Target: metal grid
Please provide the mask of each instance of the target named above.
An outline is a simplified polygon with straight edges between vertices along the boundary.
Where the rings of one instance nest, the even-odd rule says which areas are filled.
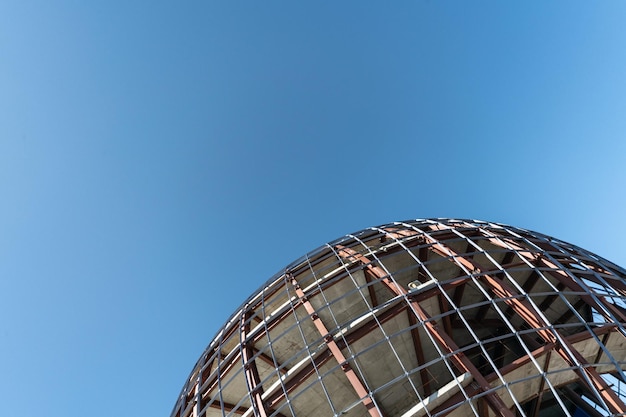
[[[310,252],[265,283],[225,324],[197,362],[173,410],[171,417],[206,416],[341,416],[404,417],[439,416],[601,416],[626,414],[626,327],[626,270],[580,248],[541,234],[498,224],[469,220],[433,219],[392,223],[351,234]]]

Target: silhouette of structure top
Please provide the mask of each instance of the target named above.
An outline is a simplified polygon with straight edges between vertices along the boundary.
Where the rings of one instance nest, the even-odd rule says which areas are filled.
[[[252,294],[216,335],[193,369],[172,412],[172,417],[255,416],[313,417],[326,416],[418,417],[425,416],[601,416],[626,414],[626,302],[626,270],[574,245],[534,232],[493,223],[469,220],[432,219],[399,222],[363,230],[326,244],[294,262]]]

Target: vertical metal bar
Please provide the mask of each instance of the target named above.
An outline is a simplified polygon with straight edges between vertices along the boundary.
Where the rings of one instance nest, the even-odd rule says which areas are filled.
[[[545,375],[548,370],[551,357],[551,351],[547,351],[543,369],[543,376],[544,376],[541,380],[540,385],[534,406],[533,411],[530,417],[538,417],[539,415],[540,407],[543,395],[547,376]],[[558,395],[555,392],[554,395]]]
[[[200,375],[201,373],[199,372],[194,389],[194,394],[195,402],[194,406],[193,413],[192,412],[193,417],[198,417],[200,414],[200,397],[199,393],[200,381]]]
[[[485,394],[485,397],[489,405],[496,414],[503,417],[513,417],[514,415],[505,404],[498,394],[491,390],[492,388],[485,378],[467,357],[463,354],[450,336],[445,331],[441,331],[422,307],[416,301],[409,301],[414,312],[423,323],[424,327],[439,344],[450,354],[450,358],[457,367],[465,372],[469,372]],[[397,295],[406,296],[407,291],[393,282],[381,268],[371,264],[368,258],[349,248],[337,245],[338,252],[342,257],[356,261],[361,263],[387,286],[387,288]]]
[[[379,304],[375,290],[373,286],[372,280],[368,274],[364,274],[368,291],[371,301],[373,307],[377,307]]]
[[[616,393],[610,388],[606,382],[598,373],[594,367],[589,366],[584,358],[568,341],[561,337],[554,328],[545,322],[534,306],[500,279],[484,273],[481,278],[488,284],[496,297],[500,298],[513,309],[524,321],[537,330],[538,334],[547,342],[557,344],[555,349],[570,366],[574,367],[574,371],[579,375],[581,381],[592,388],[592,392],[596,392],[613,413],[622,414],[626,413],[626,406]],[[451,261],[455,261],[471,271],[479,272],[483,269],[477,262],[458,256],[450,247],[438,241],[433,247],[436,252],[445,257],[452,257]],[[560,281],[566,285],[565,279]],[[435,240],[429,237],[426,239]]]
[[[450,310],[450,306],[448,301],[442,294],[438,294],[437,297],[440,311],[442,315],[442,320],[445,333],[452,334],[452,329],[451,316],[448,314],[444,314]]]
[[[411,310],[407,310],[408,320],[409,318],[409,324],[411,327],[411,335],[413,343],[418,366],[423,366],[425,363],[425,358],[423,352],[421,341],[418,330],[415,326],[417,325],[417,321]],[[432,389],[430,385],[430,381],[428,373],[425,368],[421,368],[419,373],[425,395],[428,396],[432,394]]]
[[[348,362],[330,333],[321,320],[316,311],[306,296],[295,278],[291,276],[291,282],[300,300],[313,322],[318,331],[323,338],[326,345],[339,364],[361,401],[372,417],[382,417],[381,412],[373,401],[369,393]]]
[[[263,417],[267,417],[268,413],[262,399],[263,389],[260,383],[260,379],[254,356],[252,342],[247,340],[248,334],[250,330],[250,320],[249,322],[250,313],[248,310],[248,305],[245,305],[241,318],[241,351],[245,375],[249,388],[252,406],[256,416]]]

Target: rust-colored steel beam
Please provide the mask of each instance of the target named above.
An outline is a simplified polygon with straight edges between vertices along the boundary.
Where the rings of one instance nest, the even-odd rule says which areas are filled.
[[[495,296],[501,299],[508,305],[528,324],[548,343],[559,343],[555,349],[569,365],[573,367],[583,383],[592,387],[614,414],[626,414],[626,405],[594,368],[589,366],[585,359],[576,349],[557,333],[555,329],[543,320],[539,312],[522,296],[504,282],[494,276],[482,273],[479,278],[488,284],[489,288],[493,291]],[[432,249],[443,257],[450,257],[452,261],[460,264],[470,271],[480,273],[483,268],[476,261],[459,256],[448,246],[440,242],[433,243]],[[573,281],[568,275],[567,280],[561,279],[560,281],[567,285],[565,281]],[[557,265],[551,264],[556,269]]]
[[[503,376],[515,371],[521,367],[528,364],[531,360],[531,358],[538,359],[543,355],[550,355],[556,348],[556,344],[551,343],[539,347],[528,354],[523,356],[508,364],[503,366],[499,371]],[[585,331],[567,337],[568,343],[576,343],[588,340],[592,338],[617,331],[616,325],[612,325],[593,330],[595,335]],[[453,410],[451,409],[447,412],[443,411],[459,403],[465,401],[466,396],[461,393],[456,393],[442,404],[429,412],[434,415],[444,416]],[[466,395],[471,398],[480,392],[480,388],[469,385],[466,389]],[[495,372],[486,376],[487,381],[492,382],[499,379],[499,375]],[[547,368],[545,368],[548,364],[549,356],[548,356],[543,370],[545,372]]]
[[[479,322],[483,320],[491,307],[490,303],[481,306],[478,311],[474,319]],[[514,256],[514,252],[507,252],[504,256],[501,264],[503,269],[508,268],[504,265],[510,264]],[[510,317],[512,311],[509,306],[506,313],[505,312],[506,317]],[[502,278],[504,274],[503,272],[498,272],[494,275],[499,278]]]
[[[458,286],[455,288],[452,300],[454,305],[458,307],[460,306],[461,301],[463,297],[464,291],[466,286],[464,282],[463,284]]]
[[[481,280],[487,283],[489,288],[510,307],[527,323],[533,328],[537,329],[537,333],[548,343],[562,342],[560,346],[555,349],[569,365],[573,366],[581,381],[595,390],[613,413],[621,414],[626,413],[626,405],[608,385],[595,369],[589,366],[583,357],[557,333],[555,329],[544,322],[540,315],[529,302],[501,280],[492,275],[481,273],[484,269],[474,260],[459,255],[447,245],[426,234],[420,234],[419,238],[430,245],[431,250],[472,273],[477,274]],[[527,257],[531,256],[540,260],[550,268],[553,275],[559,275],[558,280],[570,288],[573,283],[577,288],[578,286],[568,275],[554,264],[542,257],[532,256],[527,249],[513,243],[519,255]],[[393,238],[406,237],[419,234],[414,231],[403,231],[399,234],[392,230],[387,231]],[[492,243],[510,250],[511,248],[494,238],[488,240]],[[620,317],[624,317],[618,310],[609,303],[603,302],[604,306],[612,311],[617,311]],[[585,297],[593,301],[592,297],[581,295],[581,298]]]
[[[476,313],[474,316],[473,320],[478,323],[479,323],[485,320],[485,317],[488,311],[492,308],[492,304],[490,303],[485,303],[478,308]]]
[[[300,302],[299,300],[294,300],[291,306],[284,307],[282,311],[274,314],[265,322],[265,326],[257,329],[259,330],[252,330],[251,336],[251,340],[254,344],[258,342],[266,336],[266,333],[268,333],[281,323],[292,315],[292,309],[297,308]],[[329,288],[340,283],[344,277],[340,279],[327,281],[321,285],[323,286],[313,288],[308,295],[311,297],[323,289]],[[231,331],[239,327],[235,325],[228,331]],[[344,272],[346,278],[349,276],[347,272]],[[333,278],[337,277],[336,274]],[[372,286],[368,287],[372,289]],[[259,305],[257,303],[253,305]]]
[[[255,416],[266,417],[269,415],[262,398],[263,390],[260,379],[254,356],[254,348],[251,342],[247,339],[250,328],[250,313],[245,305],[241,318],[241,349],[244,371],[250,394]]]
[[[369,275],[365,274],[364,274],[367,285],[368,291],[371,301],[373,307],[378,307],[379,303],[372,281]]]
[[[600,413],[596,408],[591,405],[582,397],[581,393],[579,393],[567,386],[560,388],[561,392],[562,391],[566,394],[566,398],[569,400],[579,408],[586,414],[591,417],[605,417],[604,414]],[[587,390],[583,390],[585,395],[592,395]]]
[[[601,346],[599,346],[598,351],[598,353],[597,353],[593,363],[599,363],[601,357],[604,351],[602,347],[602,346],[606,346],[606,344],[610,335],[610,333],[606,333],[603,337],[601,342]]]
[[[291,308],[284,308],[283,311],[272,316],[266,323],[264,331],[253,332],[255,333],[251,337],[252,342],[255,343],[261,340],[272,330],[286,319],[292,315],[292,311]],[[296,306],[293,306],[294,309]]]
[[[536,270],[532,270],[527,278],[522,285],[522,289],[527,293],[529,293],[537,282],[539,278],[539,275]],[[513,307],[508,306],[504,313],[507,318],[510,319],[514,312]],[[502,267],[505,269],[505,266]]]
[[[445,350],[450,354],[450,359],[457,367],[465,372],[469,372],[485,394],[486,400],[496,415],[504,417],[514,417],[513,413],[505,404],[498,394],[492,391],[492,388],[484,377],[470,360],[466,357],[453,340],[445,331],[440,330],[436,323],[434,323],[424,309],[415,301],[409,301],[414,312],[423,323],[424,327],[439,344]],[[358,253],[352,249],[337,245],[337,249],[340,256],[345,259],[361,263],[395,294],[403,296],[407,296],[407,291],[391,280],[381,268],[373,265],[368,258]]]
[[[219,365],[219,372],[216,371],[214,376],[206,382],[203,386],[208,386],[207,390],[202,390],[203,394],[212,392],[219,384],[220,379],[220,374],[227,374],[230,370],[234,368],[238,361],[241,356],[241,352],[239,350],[229,361]]]
[[[305,288],[305,280],[314,275],[324,279],[303,292],[315,307],[318,293],[338,283],[336,295],[341,297],[346,276],[357,270],[364,272],[367,289],[363,288],[364,281],[353,282],[367,299],[369,310],[348,323],[340,323],[342,332],[332,335],[336,347],[346,356],[374,404],[385,409],[386,400],[379,401],[373,382],[359,374],[354,360],[345,352],[352,340],[373,340],[380,337],[382,318],[388,314],[396,327],[406,326],[408,313],[409,327],[401,330],[414,351],[413,364],[418,364],[417,378],[424,381],[417,391],[436,391],[432,368],[424,368],[433,342],[452,374],[463,373],[463,355],[472,364],[479,360],[473,355],[477,349],[467,338],[473,335],[455,330],[460,322],[471,330],[477,326],[495,326],[498,316],[511,333],[499,338],[481,340],[486,332],[480,332],[479,348],[485,350],[496,370],[475,366],[491,388],[487,392],[477,381],[445,391],[452,396],[458,396],[467,406],[468,394],[475,393],[480,399],[472,405],[473,411],[491,417],[499,414],[487,394],[493,391],[512,407],[507,391],[524,407],[518,411],[529,414],[557,405],[548,394],[552,388],[560,407],[572,405],[567,398],[574,394],[585,395],[614,415],[625,410],[624,404],[609,393],[610,387],[603,386],[600,371],[613,372],[617,379],[626,380],[620,365],[619,344],[626,335],[626,310],[618,301],[626,295],[626,273],[618,267],[566,243],[522,230],[481,222],[424,220],[380,227],[344,239],[341,243],[364,255],[365,262],[347,261],[335,251],[332,244],[307,256],[307,262],[299,262],[284,275],[272,281],[258,294],[249,299],[248,306],[227,322],[198,362],[183,389],[172,416],[191,417],[220,409],[226,413],[262,416],[256,409],[266,409],[265,415],[278,415],[275,409],[284,409],[295,392],[313,383],[321,363],[340,373],[330,346],[316,347],[310,359],[283,367],[269,353],[267,342],[278,347],[291,340],[281,323],[290,331],[303,323],[293,320],[294,308],[306,314],[303,300],[295,297],[290,277],[294,277]],[[509,366],[498,359],[504,346],[511,349],[504,359],[525,354],[532,360],[540,343],[549,348],[534,365],[529,363],[512,372],[505,373]],[[414,280],[433,275],[441,282],[418,291],[397,287],[396,276],[402,283],[409,270]],[[577,344],[557,324],[568,324],[567,330],[578,323],[580,316],[586,329],[595,339]],[[522,370],[531,374],[528,378],[541,378],[544,385],[534,382],[540,393],[511,389],[501,379],[511,384],[524,383],[526,377],[516,380]],[[267,383],[260,379],[273,364],[283,373],[269,392]],[[563,385],[551,387],[551,377],[544,371],[557,365],[568,373],[560,374]],[[224,399],[218,390],[219,381],[230,381],[235,373],[241,377],[240,384],[225,387]],[[257,316],[270,293],[273,312]],[[454,403],[449,409],[430,406],[428,412],[442,416],[455,408]],[[475,306],[475,284],[488,300]],[[567,291],[566,310],[558,295],[560,289]],[[409,257],[418,260],[411,268],[402,268]],[[446,337],[464,347],[462,353],[446,341]],[[229,350],[212,355],[208,353],[216,347]],[[454,309],[467,307],[460,320]],[[387,266],[388,254],[400,254]],[[596,285],[606,285],[608,293],[596,290]],[[617,334],[599,333],[612,326]],[[524,352],[519,352],[515,338],[523,344]],[[274,340],[266,333],[279,329]],[[388,277],[374,274],[378,267]],[[600,315],[607,323],[596,326]],[[608,350],[611,346],[617,349],[611,356]],[[567,391],[566,384],[575,389],[575,393]],[[245,393],[243,384],[247,384],[251,392]],[[550,285],[549,293],[543,292],[546,284]],[[370,252],[361,252],[360,243]],[[316,324],[308,322],[317,334]],[[221,404],[226,398],[234,404]],[[608,359],[616,368],[606,366]],[[369,328],[372,335],[363,337]],[[383,245],[375,244],[379,237]],[[461,354],[456,357],[450,351]]]
[[[292,315],[292,308],[297,308],[300,303],[300,300],[294,300],[291,307],[285,307],[281,312],[273,314],[272,317],[266,320],[265,327],[254,331],[251,335],[251,340],[253,344],[258,342],[265,337],[266,333],[268,333],[281,323]],[[374,307],[378,306],[380,302],[377,297],[375,291],[375,284],[372,284],[370,279],[370,283],[368,286],[368,290]],[[339,279],[340,280],[333,280],[329,283],[323,283],[321,288],[325,289],[338,284],[343,280]],[[311,297],[321,291],[320,287],[315,287],[309,292],[308,296]],[[229,335],[239,326],[235,325],[229,329]],[[345,277],[349,277],[348,272],[344,272]],[[454,287],[457,284],[451,283],[450,288]],[[366,279],[370,278],[366,274]],[[292,277],[295,274],[291,273]],[[433,292],[432,295],[436,295]]]
[[[549,273],[556,278],[562,284],[571,289],[580,293],[580,297],[596,308],[601,314],[602,310],[590,295],[586,295],[585,291],[568,275],[554,264],[538,254],[504,237],[492,237],[487,239],[490,243],[508,250],[514,250],[521,256],[527,259],[532,263],[541,262],[550,269]],[[419,241],[428,243],[433,251],[443,257],[448,259],[452,262],[462,266],[467,270],[474,273],[482,273],[482,277],[486,278],[493,283],[494,275],[485,273],[485,268],[478,264],[471,258],[461,256],[446,245],[426,234],[410,230],[396,230],[389,227],[386,231],[390,236],[397,239],[417,236]],[[610,310],[626,323],[626,317],[614,306],[600,298],[604,307]],[[534,272],[523,286],[529,285],[531,288],[536,282],[539,276]],[[543,249],[555,251],[558,250],[551,246]],[[458,280],[466,281],[470,278],[461,276]],[[462,282],[455,282],[453,286],[462,285]],[[494,278],[502,284],[504,283],[500,279]],[[500,239],[506,240],[506,244],[502,241]],[[514,308],[510,304],[508,308]],[[531,316],[535,315],[537,313],[532,313]]]
[[[483,398],[479,398],[477,402],[478,410],[479,417],[489,417],[489,409],[488,402],[486,405],[486,400]]]
[[[622,323],[626,324],[626,316],[617,308],[613,304],[608,302],[601,296],[597,295],[598,302],[591,296],[569,275],[557,265],[538,252],[522,246],[508,238],[503,236],[494,236],[489,239],[489,242],[497,246],[510,250],[516,250],[519,255],[526,259],[529,263],[538,267],[544,267],[548,268],[547,273],[561,283],[571,290],[578,292],[578,296],[594,308],[609,322],[614,320],[604,312],[605,309],[611,311]],[[535,244],[542,249],[552,251],[553,253],[559,250],[551,246],[546,248],[545,242],[530,240]],[[617,287],[625,290],[624,293],[626,295],[626,286],[618,279],[611,281],[611,284]]]
[[[415,355],[419,366],[423,366],[425,363],[425,358],[423,352],[421,340],[417,326],[417,321],[414,314],[409,310],[407,310],[407,314],[410,327],[411,325],[411,335],[413,343]],[[432,389],[430,383],[430,379],[426,368],[421,368],[419,372],[422,385],[425,395],[428,396],[432,394]]]
[[[257,348],[253,347],[253,353],[255,357],[256,357],[267,364],[274,369],[283,374],[284,374],[288,373],[288,369],[284,367],[279,363],[277,363],[270,357],[266,354],[259,351]]]
[[[588,305],[583,299],[579,299],[572,307],[573,307],[573,309],[569,308],[560,316],[554,321],[554,324],[562,324],[567,323],[567,322],[570,318],[574,316],[575,313],[574,310],[579,311],[584,307],[582,306]]]
[[[437,298],[439,307],[441,314],[443,314],[450,311],[450,305],[447,298],[442,294],[438,294]],[[444,331],[449,334],[452,334],[452,324],[451,315],[446,314],[441,317],[443,323]]]
[[[285,395],[290,393],[310,376],[315,373],[315,369],[318,368],[332,358],[330,350],[328,348],[316,354],[311,363],[307,365],[285,381],[283,389],[271,394],[265,399],[269,407],[273,407],[285,398]],[[408,306],[403,303],[397,303],[387,309],[374,318],[372,318],[350,332],[344,335],[341,339],[337,340],[337,346],[341,349],[359,340],[373,330],[379,328],[379,324],[385,323],[407,310]]]
[[[269,407],[274,407],[287,397],[285,396],[289,394],[315,373],[316,369],[323,365],[332,358],[332,354],[328,348],[319,353],[313,358],[311,359],[311,363],[300,370],[293,375],[290,376],[288,380],[284,382],[284,387],[282,389],[270,394],[265,400]]]
[[[604,313],[605,309],[610,311],[622,324],[626,324],[626,316],[614,305],[606,301],[604,297],[597,295],[597,301],[561,268],[543,255],[538,254],[534,254],[524,251],[519,253],[534,265],[548,267],[547,273],[558,281],[558,283],[578,293],[578,296],[605,318],[610,324],[614,321],[608,314]],[[578,367],[575,368],[580,375],[582,381],[585,385],[593,387],[614,414],[626,414],[626,406],[619,396],[613,391],[598,373],[595,368],[588,366],[581,354],[569,346],[562,346],[555,350],[571,365],[575,367],[575,361],[579,361],[583,366],[583,371]],[[517,245],[505,238],[503,239],[506,243],[494,238],[491,242],[505,248],[509,245]],[[556,251],[556,247],[548,250]],[[541,247],[538,242],[532,242]],[[589,378],[589,383],[585,377]]]
[[[206,382],[211,372],[211,368],[216,361],[218,356],[217,353],[217,348],[214,347],[208,351],[203,356],[202,361],[198,361],[203,364],[201,365],[199,370],[200,376],[201,386]]]
[[[611,311],[620,322],[626,324],[626,316],[611,303],[607,302],[604,297],[598,295],[596,296],[599,301],[599,303],[595,301],[593,297],[589,295],[586,291],[565,272],[551,261],[542,256],[537,256],[535,261],[550,269],[547,272],[561,283],[574,291],[580,292],[579,297],[585,300],[588,304],[596,309],[607,321],[612,322],[613,320],[611,317],[604,313],[604,309]]]
[[[532,416],[530,417],[538,417],[545,387],[546,378],[542,378],[540,384],[540,385],[533,409]],[[551,357],[551,351],[547,351],[546,358],[544,363],[543,372],[544,374],[548,371]]]
[[[216,401],[207,406],[213,409],[222,410],[228,413],[234,413],[240,415],[244,415],[248,411],[241,407],[237,408],[236,405],[222,401],[221,403]],[[273,416],[280,417],[286,417],[283,413],[277,413]]]
[[[562,283],[558,283],[556,287],[558,293],[554,293],[545,297],[545,298],[538,307],[540,311],[545,311],[549,309],[557,298],[559,298],[559,292],[563,291],[566,287]]]
[[[565,338],[569,344],[573,344],[585,341],[602,335],[609,334],[618,330],[615,325],[601,327],[593,330],[593,333],[586,331],[574,334]],[[503,374],[510,372],[531,361],[530,356],[526,355],[517,359],[511,363],[503,367],[500,371]],[[541,346],[531,352],[531,355],[536,358],[550,351],[554,351],[558,347],[558,343],[550,343]],[[487,380],[495,380],[497,377],[496,373],[487,376]]]
[[[225,411],[229,413],[235,412],[233,413],[240,415],[244,415],[246,410],[239,408],[238,407],[237,409],[235,405],[229,403],[223,402],[221,404],[218,402],[214,402],[209,405],[208,408],[211,408]]]
[[[426,280],[430,279],[426,273],[425,274],[423,265],[426,261],[427,262],[429,251],[427,246],[421,246],[418,251],[418,258],[420,262],[418,266],[418,272],[417,270],[418,279],[421,279],[422,277]]]
[[[351,385],[367,410],[372,417],[382,417],[382,414],[374,402],[368,391],[356,374],[338,346],[332,335],[331,335],[297,281],[294,277],[291,277],[291,282],[302,304],[312,320],[317,330],[323,338],[325,343],[335,359],[336,359]]]
[[[251,335],[251,339],[253,343],[256,343],[263,339],[267,334],[286,319],[292,316],[292,310],[298,307],[300,303],[300,300],[294,300],[291,306],[284,307],[282,311],[274,314],[268,319],[267,319],[264,327],[254,331]],[[308,295],[311,297],[319,292],[323,289],[329,288],[340,283],[343,279],[340,279],[329,282],[322,283],[323,287],[314,287]],[[348,273],[345,271],[345,277],[348,277]],[[333,276],[334,279],[336,276]]]

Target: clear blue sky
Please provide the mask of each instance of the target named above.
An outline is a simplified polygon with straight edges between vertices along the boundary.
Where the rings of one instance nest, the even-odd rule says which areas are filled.
[[[397,1],[383,6],[382,2],[108,1],[104,2],[7,0],[0,3],[0,416],[44,417],[168,416],[194,362],[228,316],[253,290],[295,258],[340,235],[389,221],[429,217],[458,217],[491,220],[540,231],[584,247],[625,266],[626,120],[626,2]]]

